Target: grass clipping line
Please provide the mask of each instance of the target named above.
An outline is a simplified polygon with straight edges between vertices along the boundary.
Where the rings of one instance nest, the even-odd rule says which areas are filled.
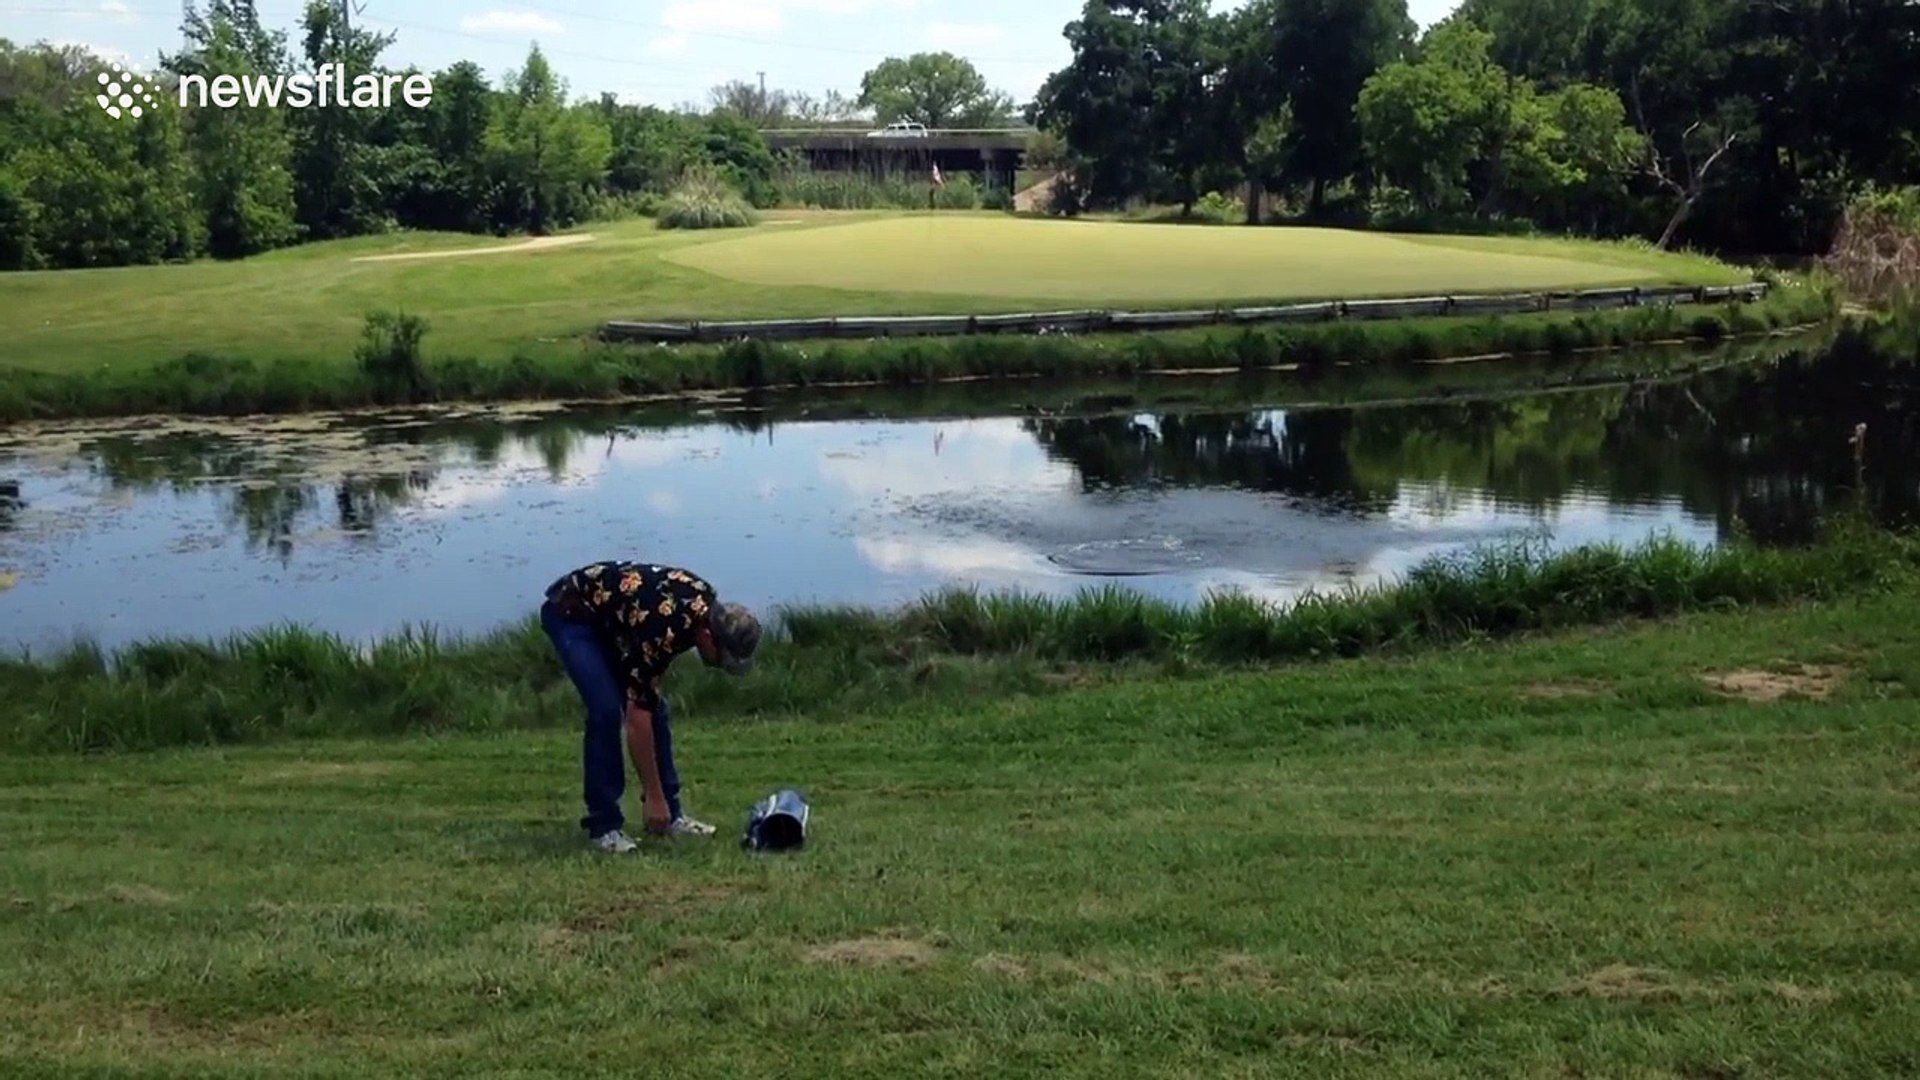
[[[739,680],[692,668],[676,676],[676,704],[706,716],[817,715],[887,709],[932,696],[1059,692],[1083,681],[1061,676],[1060,665],[1160,665],[1164,675],[1236,665],[1343,658],[1728,607],[1829,599],[1911,581],[1920,565],[1920,538],[1843,518],[1815,545],[1781,550],[1738,545],[1701,549],[1664,537],[1633,548],[1599,544],[1551,554],[1529,547],[1483,549],[1422,564],[1395,585],[1310,596],[1284,608],[1238,594],[1215,595],[1197,606],[1179,606],[1116,588],[1085,592],[1070,600],[949,589],[895,612],[842,606],[783,609],[753,678]],[[301,628],[267,630],[223,641],[155,640],[108,654],[94,645],[0,662],[0,746],[33,751],[87,751],[253,742],[289,737],[506,730],[575,722],[562,671],[533,620],[465,641],[412,630],[366,647]]]

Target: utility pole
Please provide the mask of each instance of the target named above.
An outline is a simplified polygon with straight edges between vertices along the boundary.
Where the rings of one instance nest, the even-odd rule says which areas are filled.
[[[759,93],[763,103],[764,103],[766,95],[765,72],[761,71],[757,73],[759,81]]]

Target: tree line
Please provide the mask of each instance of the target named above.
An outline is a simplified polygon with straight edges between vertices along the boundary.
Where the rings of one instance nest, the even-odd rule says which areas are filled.
[[[170,102],[116,120],[94,104],[96,74],[113,66],[77,46],[17,45],[0,38],[0,269],[93,267],[246,256],[297,243],[408,228],[496,233],[543,232],[598,218],[648,211],[691,168],[717,173],[756,207],[777,203],[782,168],[758,128],[802,119],[909,118],[931,123],[1004,120],[1013,106],[962,59],[941,53],[888,60],[868,73],[857,100],[830,94],[824,101],[731,83],[714,91],[711,107],[668,110],[617,102],[611,94],[575,101],[537,46],[497,84],[469,61],[433,73],[428,107],[322,108],[179,109]],[[333,3],[309,1],[292,35],[265,27],[253,0],[211,0],[184,12],[180,50],[161,57],[160,85],[185,76],[293,76],[331,64],[355,72],[422,74],[381,65],[394,36],[347,24]]]
[[[1729,254],[1822,253],[1849,197],[1866,188],[1914,182],[1920,170],[1920,6],[1905,0],[1467,0],[1449,17],[1419,34],[1403,0],[1255,0],[1234,11],[1214,13],[1206,0],[1090,0],[1065,32],[1074,56],[1038,93],[1028,118],[1064,140],[1071,180],[1059,194],[1068,212],[1146,199],[1190,207],[1206,192],[1240,187],[1272,194],[1286,213],[1311,220],[1532,226],[1685,244]]]

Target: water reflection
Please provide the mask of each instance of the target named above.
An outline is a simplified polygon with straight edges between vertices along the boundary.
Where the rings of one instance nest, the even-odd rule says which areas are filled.
[[[745,602],[895,602],[948,582],[1065,592],[1110,578],[1180,600],[1226,586],[1284,598],[1309,588],[1394,575],[1429,554],[1467,543],[1539,533],[1562,545],[1667,531],[1706,542],[1740,527],[1766,540],[1798,539],[1836,502],[1860,499],[1886,520],[1920,519],[1912,372],[1845,340],[1836,347],[1669,381],[1634,380],[1589,389],[1474,397],[1440,394],[1408,404],[1347,408],[1251,407],[1263,390],[1241,381],[1185,385],[1183,395],[1240,405],[1161,405],[1116,393],[1100,408],[967,418],[807,422],[794,404],[762,402],[692,411],[478,409],[354,418],[304,416],[242,427],[180,422],[63,427],[1,445],[0,512],[0,570],[17,581],[0,599],[5,638],[39,645],[81,631],[111,644],[155,633],[216,634],[291,618],[360,636],[421,622],[475,630],[521,615],[554,572],[593,558],[634,554],[696,566]],[[145,592],[136,608],[112,592],[117,576],[87,572],[109,564],[140,575]],[[1848,444],[1858,423],[1867,424],[1859,463]]]

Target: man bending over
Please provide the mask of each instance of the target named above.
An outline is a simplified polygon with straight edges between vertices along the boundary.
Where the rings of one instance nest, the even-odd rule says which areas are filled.
[[[666,835],[713,835],[713,827],[684,815],[679,798],[680,783],[673,761],[668,703],[659,684],[674,659],[689,649],[697,650],[705,664],[741,676],[751,669],[762,629],[754,615],[742,605],[720,603],[712,585],[685,570],[646,563],[610,561],[591,564],[562,576],[548,589],[540,620],[586,708],[583,748],[583,794],[587,812],[580,822],[598,848],[613,853],[629,853],[639,846],[625,834],[621,805],[626,773],[621,754],[622,736],[645,791],[644,821],[648,832]]]

